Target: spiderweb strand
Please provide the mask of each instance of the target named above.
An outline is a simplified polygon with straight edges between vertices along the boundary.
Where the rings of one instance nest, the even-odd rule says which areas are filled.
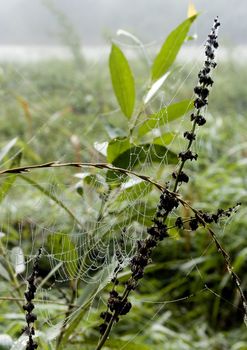
[[[217,249],[217,250],[222,256],[225,262],[225,266],[228,272],[232,278],[234,284],[239,293],[243,307],[244,315],[244,320],[246,327],[247,325],[247,301],[244,293],[241,287],[241,282],[238,276],[233,270],[233,268],[231,264],[231,259],[229,255],[223,247],[219,241],[217,237],[215,232],[210,228],[201,215],[199,211],[194,208],[187,202],[180,197],[177,197],[181,204],[188,207],[190,209],[194,212],[199,219],[202,224],[207,230],[211,237]]]
[[[81,168],[85,167],[86,168],[91,167],[101,169],[106,169],[111,170],[128,175],[132,175],[145,181],[151,184],[157,188],[161,191],[165,190],[165,186],[153,180],[149,177],[130,170],[118,167],[115,167],[110,164],[104,163],[78,163],[74,162],[68,163],[62,163],[54,161],[52,162],[35,165],[18,167],[16,168],[7,169],[0,171],[0,175],[9,174],[19,174],[28,173],[35,169],[50,168],[73,167]],[[170,191],[166,187],[166,190],[166,191],[175,196],[182,205],[187,207],[195,213],[200,220],[202,224],[208,231],[215,244],[216,247],[224,259],[226,268],[232,279],[240,295],[241,301],[243,306],[244,314],[244,321],[247,327],[247,301],[243,291],[241,287],[241,283],[239,278],[233,270],[233,268],[231,264],[231,260],[229,255],[222,246],[217,237],[215,233],[207,224],[202,217],[200,212],[196,209],[192,207],[189,203],[182,198],[180,194]]]

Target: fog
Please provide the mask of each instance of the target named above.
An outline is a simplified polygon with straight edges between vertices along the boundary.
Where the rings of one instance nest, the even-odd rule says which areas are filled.
[[[172,28],[186,17],[189,0],[52,0],[11,0],[5,1],[1,0],[0,21],[0,45],[61,45],[61,24],[59,24],[58,15],[64,14],[67,24],[73,24],[74,29],[83,45],[101,45],[106,43],[106,38],[115,34],[116,30],[120,28],[130,31],[142,39],[145,43],[162,40]],[[246,0],[192,0],[200,14],[200,15],[193,29],[198,35],[198,43],[201,44],[206,35],[214,17],[218,15],[222,23],[221,32],[221,41],[226,45],[247,44],[247,4]],[[49,3],[54,5],[60,12],[56,14],[49,9]]]

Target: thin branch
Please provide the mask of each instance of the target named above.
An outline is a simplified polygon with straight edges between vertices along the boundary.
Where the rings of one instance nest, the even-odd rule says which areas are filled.
[[[113,165],[106,163],[81,163],[75,162],[61,163],[57,161],[52,161],[54,162],[50,162],[36,165],[30,165],[14,168],[2,170],[0,172],[0,176],[6,174],[19,174],[28,173],[35,169],[50,168],[72,167],[81,168],[94,168],[111,170],[117,172],[127,175],[131,175],[150,183],[160,190],[164,190],[165,187],[153,180],[148,176],[137,173],[131,170],[113,166]]]

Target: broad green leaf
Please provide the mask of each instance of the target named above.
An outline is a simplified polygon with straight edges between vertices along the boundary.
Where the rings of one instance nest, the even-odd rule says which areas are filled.
[[[164,145],[154,144],[146,143],[148,144],[142,144],[135,146],[133,145],[128,149],[121,154],[113,161],[113,165],[119,167],[131,169],[143,164],[143,163],[148,164],[150,161],[150,165],[154,162],[159,162],[165,158],[169,164],[175,164],[177,161],[177,155],[167,149]]]
[[[155,162],[159,162],[165,158],[169,164],[173,164],[177,162],[177,155],[170,151],[164,146],[153,144],[140,144],[142,145],[133,146],[120,155],[114,160],[113,165],[124,168],[132,169],[144,163],[146,164]]]
[[[134,205],[135,209],[134,211],[133,208],[126,200],[121,208],[119,204],[115,206],[115,201],[110,208],[111,214],[116,220],[116,225],[111,226],[112,233],[117,231],[121,232],[121,228],[126,224],[126,219],[128,223],[138,222],[146,227],[153,225],[153,219],[156,211],[156,207],[152,207],[147,204],[144,197],[143,201],[136,200]]]
[[[98,194],[101,194],[105,192],[106,190],[106,188],[105,179],[101,177],[97,174],[90,174],[86,176],[85,176],[83,180],[84,184],[89,186],[95,190]]]
[[[111,163],[121,154],[125,151],[129,149],[131,145],[130,144],[129,138],[125,137],[119,137],[110,141],[107,148],[107,160],[110,164]]]
[[[135,206],[136,211],[133,211],[133,207],[129,206],[124,210],[124,214],[122,216],[125,221],[127,216],[129,221],[130,222],[136,221],[145,226],[147,227],[152,225],[153,223],[153,219],[156,212],[156,207],[152,207],[148,205],[148,208],[146,202],[140,202],[142,203],[137,203]],[[125,214],[125,218],[123,217]]]
[[[165,133],[159,137],[155,138],[153,141],[154,144],[161,145],[161,146],[170,144],[174,139],[174,138],[176,135],[175,133],[169,132],[167,133]]]
[[[65,263],[66,269],[68,273],[71,278],[75,277],[76,275],[78,264],[78,256],[76,248],[74,244],[68,235],[61,233],[56,233],[49,235],[47,239],[47,243],[51,254],[53,255],[56,260],[62,261]]]
[[[111,170],[108,170],[107,173],[106,177],[106,181],[110,187],[112,189],[116,187],[119,187],[123,182],[127,181],[128,177],[128,176],[124,174],[120,174],[119,172],[115,172]]]
[[[135,84],[133,75],[128,62],[122,51],[114,44],[112,44],[112,47],[109,60],[109,64],[112,82],[113,88],[117,99],[121,109],[123,113],[127,118],[131,117],[134,109],[135,99]]]
[[[152,70],[152,80],[154,81],[158,79],[164,75],[168,70],[175,60],[178,53],[187,35],[191,25],[197,16],[195,15],[188,18],[184,21],[168,35],[168,36],[161,48],[153,63]]]
[[[128,138],[116,138],[109,143],[107,150],[107,161],[117,167],[132,169],[143,163],[148,161],[153,162],[159,162],[165,157],[168,162],[173,164],[177,162],[177,158],[176,154],[165,147],[164,144],[159,144],[157,141],[157,144],[145,144],[135,145],[131,144]],[[125,182],[128,177],[123,174],[109,170],[107,173],[106,181],[113,187],[118,186],[123,182]]]
[[[180,117],[181,117],[189,111],[194,108],[194,105],[192,100],[183,100],[183,101],[176,103],[172,104],[149,116],[147,120],[140,126],[139,131],[139,135],[142,136],[144,135],[153,129],[157,128],[166,124]]]
[[[115,201],[119,203],[127,200],[132,202],[138,199],[141,199],[146,195],[151,192],[152,188],[152,184],[148,183],[145,181],[137,181],[133,182],[132,178],[131,180],[123,184],[123,189],[116,199]]]

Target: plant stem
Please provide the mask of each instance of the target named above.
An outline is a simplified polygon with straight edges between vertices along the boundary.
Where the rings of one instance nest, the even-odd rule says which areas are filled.
[[[130,170],[119,167],[116,167],[110,164],[106,163],[81,163],[73,162],[65,163],[61,163],[58,161],[54,161],[50,162],[41,164],[28,166],[24,166],[20,167],[7,169],[0,171],[0,176],[5,174],[9,174],[12,173],[17,174],[28,173],[35,169],[50,168],[74,167],[79,168],[94,168],[110,170],[121,173],[127,175],[132,175],[152,184],[153,185],[160,190],[163,190],[165,187],[153,180],[148,176],[141,174],[135,172]]]
[[[182,160],[179,169],[177,173],[177,178],[176,178],[173,190],[173,192],[177,192],[177,189],[179,181],[179,176],[181,173],[183,169],[186,162],[186,160]],[[192,126],[191,133],[195,134],[194,133],[196,128],[196,122],[195,119]],[[190,140],[188,144],[186,151],[190,150],[191,146],[192,146],[193,140]],[[199,112],[198,113],[199,115]]]
[[[115,311],[110,320],[104,333],[100,339],[98,344],[95,350],[100,350],[105,343],[109,335],[113,325],[114,321],[115,321],[119,314]],[[123,293],[122,298],[121,298],[123,302],[127,300],[129,293],[130,295],[130,291],[126,286],[125,289]]]

